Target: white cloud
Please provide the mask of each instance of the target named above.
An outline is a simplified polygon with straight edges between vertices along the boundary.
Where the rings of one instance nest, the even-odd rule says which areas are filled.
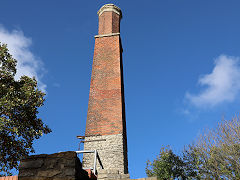
[[[46,92],[46,84],[44,84],[41,80],[44,70],[43,66],[42,61],[31,52],[29,48],[32,44],[32,42],[31,38],[25,37],[22,31],[17,30],[9,31],[6,29],[1,25],[0,26],[0,42],[3,43],[7,44],[10,54],[12,54],[15,59],[17,59],[17,70],[16,79],[19,79],[22,75],[26,75],[30,77],[34,77],[37,79],[39,88],[43,91]]]
[[[237,57],[233,57],[224,55],[220,55],[214,62],[215,66],[210,74],[203,75],[201,78],[199,78],[198,82],[200,86],[204,86],[204,88],[200,93],[195,95],[188,93],[186,95],[187,100],[191,102],[194,105],[198,107],[213,107],[222,103],[227,102],[233,102],[236,98],[240,91],[240,65],[239,58]]]

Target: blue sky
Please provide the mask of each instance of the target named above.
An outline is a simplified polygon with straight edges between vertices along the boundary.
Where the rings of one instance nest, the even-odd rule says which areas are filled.
[[[35,1],[29,0],[9,0],[1,2],[0,31],[0,41],[8,43],[10,51],[19,62],[18,67],[18,77],[24,74],[37,77],[41,89],[47,92],[45,106],[41,108],[39,116],[52,128],[53,132],[36,141],[34,145],[37,153],[53,153],[61,151],[78,150],[78,141],[75,135],[84,135],[85,123],[86,119],[94,45],[94,37],[97,33],[98,17],[96,13],[103,4],[114,3],[122,9],[123,17],[121,24],[121,36],[124,50],[123,57],[127,126],[129,161],[129,169],[131,178],[145,177],[146,160],[155,158],[162,146],[170,145],[176,153],[180,153],[184,146],[192,142],[204,128],[213,128],[222,117],[229,119],[239,113],[240,101],[240,22],[240,1],[232,0],[157,0],[139,1],[118,0],[110,1],[48,0]]]

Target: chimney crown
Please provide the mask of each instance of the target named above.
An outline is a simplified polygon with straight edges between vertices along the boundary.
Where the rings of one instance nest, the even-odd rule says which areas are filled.
[[[105,4],[105,5],[101,7],[99,11],[96,13],[100,16],[101,16],[103,12],[109,11],[107,12],[111,11],[114,12],[120,16],[121,19],[122,17],[122,13],[120,8],[113,4]]]
[[[120,21],[122,16],[122,12],[121,12],[120,8],[113,4],[107,4],[103,6],[102,6],[98,12],[99,18],[99,29],[98,34],[101,35],[109,35],[117,33],[120,33]]]

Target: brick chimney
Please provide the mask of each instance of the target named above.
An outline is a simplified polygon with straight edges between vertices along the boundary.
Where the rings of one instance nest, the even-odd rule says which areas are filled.
[[[95,36],[95,44],[92,71],[87,118],[85,136],[84,150],[97,150],[105,170],[118,173],[122,175],[128,174],[127,145],[125,110],[123,77],[122,60],[122,50],[120,34],[120,22],[122,15],[120,8],[112,4],[106,4],[98,11],[99,19],[99,34]],[[92,166],[92,161],[90,155],[84,155],[83,160],[83,166],[86,168]],[[97,170],[101,170],[99,166]]]
[[[99,18],[99,32],[98,30],[99,35],[109,34],[116,33],[120,33],[120,22],[122,15],[120,8],[112,4],[107,4],[101,8],[98,12]]]

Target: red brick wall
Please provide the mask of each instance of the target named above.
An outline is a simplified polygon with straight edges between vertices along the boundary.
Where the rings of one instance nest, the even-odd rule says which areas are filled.
[[[0,180],[18,180],[18,176],[8,176],[6,177],[0,177]]]
[[[122,83],[121,66],[121,46],[119,34],[115,36],[95,38],[95,44],[94,57],[92,71],[89,100],[88,109],[87,123],[86,128],[86,135],[103,135],[122,134],[125,123],[124,108]]]
[[[110,11],[105,11],[107,12],[103,12],[99,18],[99,35],[107,34],[116,33],[120,32],[120,19],[119,15],[114,12]]]
[[[95,42],[94,56],[93,61],[91,82],[90,89],[87,119],[85,136],[98,135],[106,135],[121,134],[125,134],[125,113],[122,72],[122,49],[121,44],[120,35],[113,35],[115,36],[96,37]],[[120,32],[120,15],[113,11],[104,11],[99,17],[99,35],[103,35]]]

